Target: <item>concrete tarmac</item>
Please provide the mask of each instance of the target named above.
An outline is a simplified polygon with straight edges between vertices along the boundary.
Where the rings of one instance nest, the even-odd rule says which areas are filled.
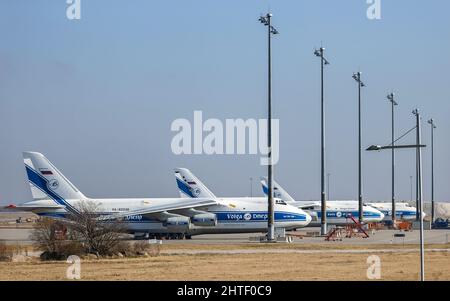
[[[361,245],[382,244],[388,244],[413,245],[419,243],[419,231],[401,232],[397,230],[380,230],[370,234],[370,238],[353,237],[355,238],[344,238],[340,241],[331,241],[327,242],[324,237],[303,237],[302,239],[295,237],[292,243],[297,244],[305,244],[324,243],[332,245],[347,244]],[[248,238],[262,236],[262,233],[243,233],[241,234],[211,234],[194,236],[189,240],[164,240],[163,244],[226,244],[247,244],[252,242]],[[33,229],[15,228],[0,228],[0,240],[8,244],[31,244],[30,235]],[[443,244],[450,243],[450,230],[424,230],[425,244]],[[316,228],[304,228],[296,234],[319,230]],[[394,237],[394,234],[404,233],[405,237]]]

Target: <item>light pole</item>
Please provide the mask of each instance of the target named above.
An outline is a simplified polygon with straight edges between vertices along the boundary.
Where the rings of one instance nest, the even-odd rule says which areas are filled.
[[[268,40],[268,122],[268,187],[268,232],[267,239],[270,243],[275,241],[274,233],[275,231],[274,224],[274,210],[273,187],[273,177],[272,154],[272,144],[271,129],[272,125],[271,96],[271,36],[279,33],[271,24],[271,20],[272,14],[268,12],[265,16],[261,16],[259,20],[263,25],[267,26]]]
[[[361,80],[361,72],[357,71],[359,72],[353,74],[353,78],[358,84],[358,147],[359,145],[358,152],[358,216],[359,222],[362,223],[363,221],[363,211],[362,188],[362,180],[361,153],[361,88],[366,86],[365,85]]]
[[[425,281],[424,264],[424,247],[423,212],[423,195],[422,188],[423,190],[422,175],[422,153],[420,145],[421,143],[421,139],[420,114],[418,109],[414,109],[412,113],[416,116],[416,140],[417,148],[416,152],[417,156],[417,170],[418,182],[417,189],[418,193],[417,195],[419,207],[420,238],[420,249],[421,271],[421,281]]]
[[[328,65],[329,63],[324,57],[324,48],[322,47],[319,49],[314,51],[314,54],[321,59],[321,235],[326,235],[327,231],[326,214],[326,209],[325,186],[325,133],[324,98],[324,65]]]
[[[413,176],[410,176],[410,201],[413,202],[413,186],[412,182]]]
[[[434,220],[435,211],[434,200],[434,130],[436,127],[435,123],[433,119],[429,119],[428,122],[430,124],[431,128],[431,202],[432,206],[431,211],[431,221],[433,224]]]
[[[396,213],[395,200],[395,149],[394,146],[391,150],[391,158],[392,162],[391,169],[391,176],[392,192],[391,196],[392,204],[392,218],[393,226],[395,226]],[[394,107],[399,104],[394,100],[394,93],[391,93],[387,95],[387,99],[391,102],[391,119],[392,123],[391,130],[391,136],[392,140],[391,145],[393,146],[395,145],[394,128]]]
[[[417,218],[420,223],[420,238],[421,276],[422,282],[425,278],[424,271],[424,239],[423,232],[422,193],[422,174],[421,153],[421,149],[427,146],[421,144],[420,120],[420,116],[419,112],[416,108],[413,113],[416,117],[416,126],[412,129],[416,129],[416,144],[412,145],[386,145],[388,146],[373,145],[367,148],[366,150],[370,151],[387,149],[398,148],[416,148],[416,171],[417,179],[416,184],[417,200],[416,210]],[[412,182],[412,176],[410,176],[411,184]],[[412,189],[411,191],[411,197],[412,195]]]
[[[331,173],[327,173],[327,200],[330,200],[330,177]]]

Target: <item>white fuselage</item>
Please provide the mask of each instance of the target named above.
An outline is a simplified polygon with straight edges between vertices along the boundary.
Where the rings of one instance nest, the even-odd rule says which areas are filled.
[[[349,202],[331,201],[327,201],[326,218],[327,224],[334,225],[342,225],[347,224],[351,222],[350,217],[352,217],[357,221],[359,221],[359,213],[358,202]],[[367,223],[380,222],[384,219],[384,214],[378,210],[372,207],[368,206],[363,206],[363,222]],[[311,223],[311,225],[319,226],[321,223],[321,217],[322,215],[320,202],[315,202],[307,209],[306,205],[311,204],[298,201],[292,206],[299,206],[305,210],[314,212],[316,216]]]
[[[416,208],[411,206],[407,203],[403,202],[396,202],[395,206],[396,212],[396,219],[406,220],[407,221],[416,219]],[[366,203],[366,205],[370,206],[377,209],[382,212],[385,216],[385,220],[389,220],[392,219],[392,203],[384,202],[379,202],[375,203]],[[425,217],[426,213],[423,213],[423,217]]]
[[[219,205],[208,206],[207,208],[202,208],[202,211],[215,214],[217,219],[217,224],[213,226],[198,226],[191,223],[184,229],[166,227],[164,221],[154,216],[134,214],[126,215],[123,219],[124,226],[128,232],[133,233],[139,232],[164,234],[165,233],[184,233],[190,235],[212,233],[240,233],[263,232],[267,231],[267,206],[264,204],[231,198],[226,200],[219,199]],[[96,213],[100,215],[108,215],[121,214],[147,208],[145,206],[165,205],[171,203],[181,202],[175,198],[173,199],[167,198],[145,198],[141,199],[89,199],[89,201],[96,205]],[[300,228],[308,225],[311,220],[311,216],[303,211],[293,206],[276,204],[275,207],[275,227],[280,227],[288,229]],[[63,218],[72,210],[76,210],[81,200],[66,200],[67,205],[66,207],[51,209],[47,207],[55,205],[55,202],[51,200],[40,200],[24,203],[21,207],[29,207],[29,210],[41,216],[57,218]],[[177,214],[177,210],[169,212],[171,214]]]
[[[351,222],[348,217],[351,215],[354,219],[358,221],[358,201],[327,201],[327,223],[331,225],[343,225]],[[312,220],[309,226],[319,226],[321,222],[321,205],[320,201],[295,201],[288,204],[302,209],[310,214],[312,218]],[[380,222],[384,219],[384,214],[375,208],[368,206],[363,206],[363,218],[364,222]],[[267,203],[267,197],[257,197],[253,198],[239,198],[242,199],[250,199],[256,202],[263,203]]]

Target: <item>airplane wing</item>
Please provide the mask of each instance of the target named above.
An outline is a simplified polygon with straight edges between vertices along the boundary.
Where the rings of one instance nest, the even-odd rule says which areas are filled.
[[[100,220],[108,220],[121,219],[128,216],[138,215],[149,216],[153,216],[161,214],[169,213],[177,210],[194,208],[199,209],[219,204],[219,202],[213,199],[205,199],[199,198],[195,199],[189,198],[183,198],[176,202],[171,202],[167,204],[160,204],[154,205],[150,204],[143,208],[137,210],[114,214],[107,215],[99,217]]]
[[[57,205],[41,206],[37,207],[33,205],[34,206],[20,205],[10,205],[0,208],[2,209],[14,211],[32,211],[36,209],[64,209],[65,207],[66,206]]]
[[[292,204],[290,204],[300,209],[306,209],[319,205],[321,205],[316,202],[296,202]]]

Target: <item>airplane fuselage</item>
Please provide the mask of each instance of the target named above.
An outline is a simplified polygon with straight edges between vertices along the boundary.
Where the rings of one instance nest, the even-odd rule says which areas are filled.
[[[217,220],[216,225],[206,226],[201,226],[190,223],[173,227],[169,226],[159,218],[146,215],[134,214],[126,215],[127,212],[131,212],[144,209],[148,206],[166,205],[172,202],[181,202],[177,199],[163,198],[148,198],[134,199],[93,199],[83,200],[96,205],[96,209],[95,213],[99,215],[112,216],[115,214],[125,214],[122,220],[123,225],[127,232],[134,233],[166,234],[167,233],[183,233],[189,235],[216,233],[240,233],[263,232],[267,231],[267,206],[247,201],[231,199],[222,202],[218,205],[209,206],[201,211],[214,214]],[[275,205],[275,226],[290,229],[299,228],[308,225],[311,220],[310,216],[304,212],[292,206],[284,205]],[[72,210],[76,210],[82,200],[65,200],[67,206],[60,206],[56,208],[48,208],[56,205],[54,201],[50,200],[43,200],[39,201],[32,201],[24,204],[20,207],[29,207],[29,210],[40,216],[55,218],[65,218]],[[175,211],[168,213],[176,215],[179,212]]]
[[[411,206],[407,203],[406,203],[399,202],[395,204],[395,211],[396,219],[402,219],[400,220],[410,221],[416,219],[416,208]],[[384,202],[380,202],[376,203],[368,203],[366,204],[382,212],[385,216],[384,220],[391,220],[392,218],[392,203]],[[424,214],[424,218],[425,216],[425,212]]]
[[[327,201],[327,223],[331,225],[344,225],[350,223],[349,216],[351,216],[356,220],[358,220],[358,202],[354,201]],[[311,214],[312,219],[309,226],[319,226],[321,222],[321,205],[319,201],[297,201],[293,202],[289,202],[289,205],[300,208]],[[377,209],[370,206],[363,206],[363,218],[364,222],[379,222],[383,220],[384,214]],[[263,203],[267,203],[267,197],[256,197],[252,198],[238,198],[241,200],[249,199],[255,202]]]

